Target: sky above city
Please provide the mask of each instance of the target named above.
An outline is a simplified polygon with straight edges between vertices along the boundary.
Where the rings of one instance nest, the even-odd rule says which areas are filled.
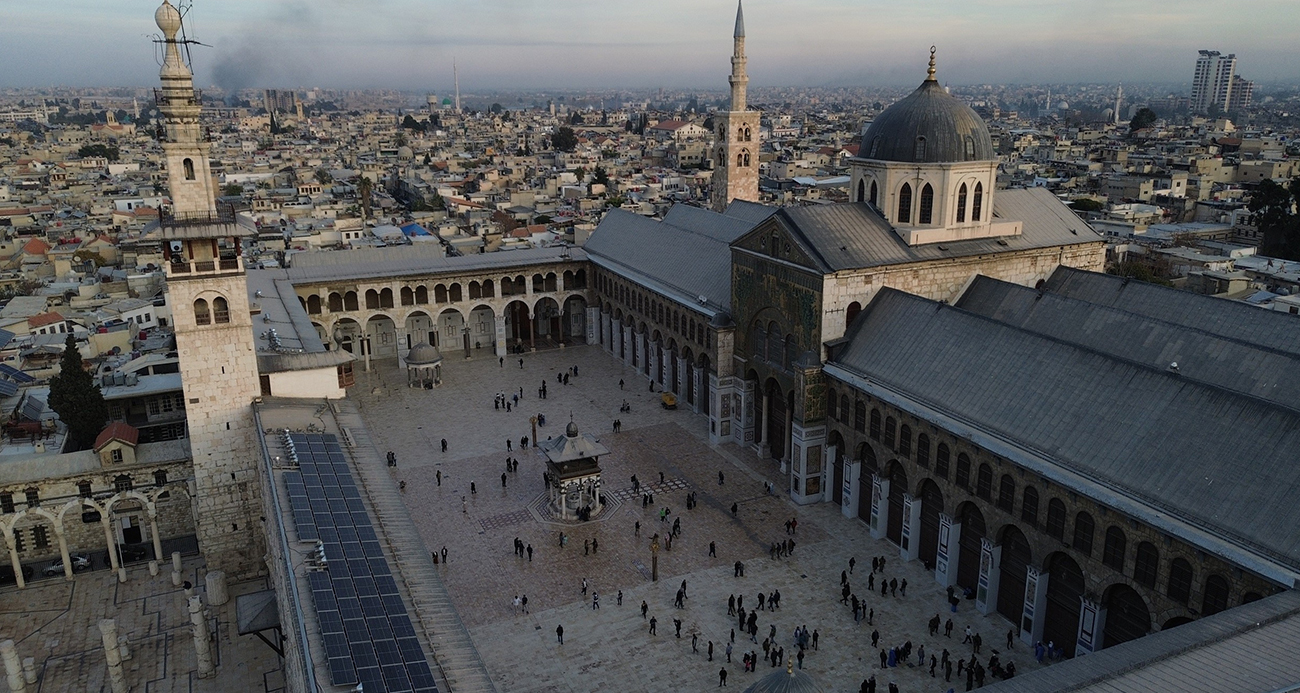
[[[387,88],[447,92],[452,84],[452,59],[459,64],[462,91],[623,87],[726,89],[735,5],[734,0],[196,0],[187,20],[189,36],[211,46],[193,48],[197,84],[231,89],[268,87]],[[939,79],[952,84],[1124,82],[1190,83],[1197,49],[1237,53],[1239,75],[1261,82],[1296,80],[1300,75],[1300,6],[1296,0],[1253,0],[1246,6],[1210,0],[1185,0],[1175,3],[1140,3],[1129,0],[745,0],[751,86],[887,86],[909,84],[923,78],[930,44],[939,45]],[[153,45],[155,0],[0,0],[0,86],[146,86],[158,80]]]

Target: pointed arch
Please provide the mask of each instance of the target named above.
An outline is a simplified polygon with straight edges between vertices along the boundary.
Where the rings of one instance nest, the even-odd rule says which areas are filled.
[[[971,221],[981,221],[983,198],[983,190],[981,182],[977,182],[974,189],[972,201],[972,208]]]
[[[878,194],[878,187],[876,181],[873,180],[871,183],[869,201],[872,206],[877,206]]]
[[[912,190],[910,183],[904,183],[899,193],[896,220],[899,223],[909,223],[911,218]]]
[[[918,217],[918,224],[931,224],[933,220],[934,194],[933,187],[927,182],[921,190]]]
[[[858,180],[857,190],[856,201],[861,202],[865,201],[866,195],[865,180]]]
[[[196,180],[196,174],[193,159],[187,158],[183,160],[183,171],[185,180],[191,181]]]
[[[956,205],[956,223],[963,223],[966,221],[967,199],[968,189],[966,183],[962,183],[958,189]]]

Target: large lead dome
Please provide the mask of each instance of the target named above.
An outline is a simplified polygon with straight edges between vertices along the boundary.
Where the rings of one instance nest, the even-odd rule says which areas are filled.
[[[943,163],[994,160],[996,156],[987,126],[974,110],[949,94],[935,79],[934,55],[933,48],[927,79],[912,93],[883,111],[865,131],[858,156],[867,159],[911,163]]]

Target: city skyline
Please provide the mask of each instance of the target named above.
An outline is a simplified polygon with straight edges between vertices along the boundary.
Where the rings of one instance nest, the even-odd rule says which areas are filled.
[[[389,0],[369,6],[350,0],[259,2],[233,0],[223,3],[200,3],[188,27],[190,37],[210,46],[195,48],[196,83],[233,89],[270,87],[387,88],[444,92],[451,88],[451,59],[459,60],[462,91],[527,88],[723,88],[735,3],[719,0],[702,5],[681,0],[665,0],[652,6],[621,3],[612,11],[589,0],[568,1],[568,12],[532,0],[468,3]],[[1300,6],[1280,0],[1264,0],[1248,18],[1235,24],[1221,24],[1210,1],[1133,11],[1120,2],[1100,1],[1084,22],[1065,4],[1015,0],[929,1],[907,7],[875,2],[859,7],[847,0],[790,3],[748,0],[745,13],[751,39],[750,72],[755,86],[890,86],[910,84],[922,78],[929,45],[938,44],[940,79],[951,84],[1128,82],[1190,84],[1197,49],[1210,48],[1239,54],[1240,70],[1262,84],[1294,75],[1293,47],[1300,39]],[[0,60],[8,66],[0,86],[130,86],[150,83],[152,66],[137,59],[157,30],[139,18],[149,2],[132,0],[109,7],[80,0],[53,6],[6,2],[8,20],[0,30]]]

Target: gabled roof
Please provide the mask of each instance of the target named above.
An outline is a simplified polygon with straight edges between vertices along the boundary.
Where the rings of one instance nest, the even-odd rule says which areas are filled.
[[[830,272],[1044,248],[1102,242],[1101,238],[1046,189],[999,190],[994,197],[994,221],[1023,221],[1023,230],[1021,235],[955,241],[909,246],[882,216],[864,202],[784,208],[775,214],[773,222],[794,235],[812,250],[823,271]]]
[[[1206,300],[1203,296],[1163,286],[1106,274],[1087,272],[1061,266],[1046,281],[1044,289],[1049,292],[1172,322],[1226,337],[1245,340],[1261,346],[1300,355],[1300,340],[1297,333],[1300,328],[1300,320],[1290,314],[1262,309],[1240,302],[1221,299]]]
[[[133,447],[137,445],[139,430],[123,422],[114,422],[104,429],[97,437],[93,447],[96,453],[112,442],[117,440]]]
[[[1171,369],[1176,362],[1178,376],[1267,400],[1300,412],[1300,355],[1265,347],[1233,335],[1223,336],[1193,326],[1223,299],[1183,292],[1187,298],[1181,315],[1149,316],[1026,287],[980,275],[953,305],[1024,330],[1066,341],[1159,370]],[[1300,346],[1300,319],[1283,320],[1292,328],[1292,343]]]
[[[36,328],[42,327],[48,325],[64,322],[66,318],[57,312],[49,312],[31,316],[27,320],[29,327]]]
[[[52,246],[41,238],[31,238],[23,247],[23,252],[30,255],[43,255],[50,251]]]
[[[979,444],[1053,481],[1168,532],[1179,526],[1189,542],[1282,580],[1300,570],[1300,506],[1294,502],[1293,489],[1300,487],[1300,467],[1293,462],[1300,445],[1300,413],[1259,399],[1145,366],[1084,346],[1022,329],[953,307],[886,288],[880,291],[858,319],[826,368],[831,375],[853,379],[856,384],[963,431]]]

